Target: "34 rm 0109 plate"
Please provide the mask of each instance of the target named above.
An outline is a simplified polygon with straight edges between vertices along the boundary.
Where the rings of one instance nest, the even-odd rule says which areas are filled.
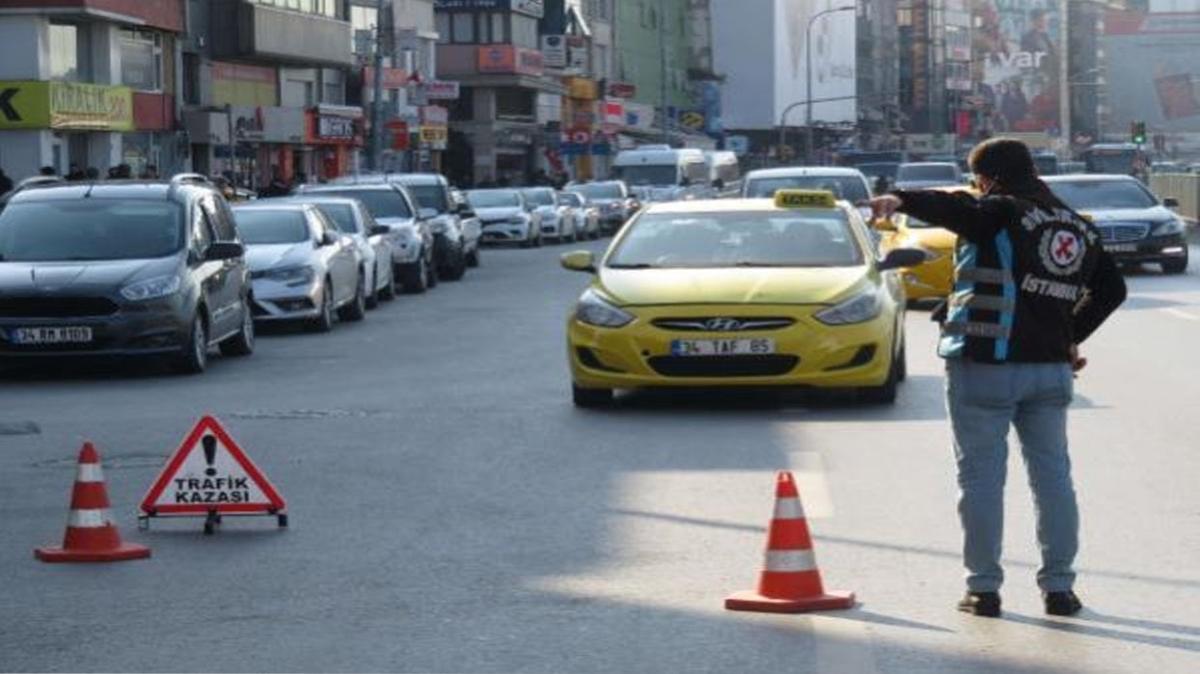
[[[775,343],[773,339],[761,338],[751,338],[747,339],[705,339],[673,340],[671,344],[671,356],[693,356],[697,357],[712,356],[747,355],[766,355],[775,353]]]
[[[81,326],[65,326],[61,327],[23,327],[12,329],[10,339],[14,344],[28,345],[77,343],[89,343],[93,341],[93,333],[91,327]]]

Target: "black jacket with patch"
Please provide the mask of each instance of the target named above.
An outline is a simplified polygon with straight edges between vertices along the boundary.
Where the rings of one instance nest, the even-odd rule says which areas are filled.
[[[965,192],[921,191],[895,191],[902,201],[901,212],[959,234],[955,255],[955,284],[947,305],[938,352],[944,357],[965,357],[978,362],[1070,362],[1070,347],[1087,339],[1127,297],[1124,280],[1111,257],[1103,251],[1099,230],[1059,201],[1039,179],[1019,189],[1002,193],[998,189],[979,198]]]

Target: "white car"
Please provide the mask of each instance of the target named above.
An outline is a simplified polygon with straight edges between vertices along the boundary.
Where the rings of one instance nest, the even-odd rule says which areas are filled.
[[[527,202],[533,207],[535,212],[540,218],[540,230],[543,237],[552,238],[559,242],[568,241],[578,241],[579,237],[573,211],[558,201],[556,191],[550,187],[534,187],[521,190]]]
[[[913,190],[949,186],[959,186],[964,184],[962,172],[958,164],[947,162],[911,162],[901,164],[897,172],[895,185],[897,189]]]
[[[541,217],[527,201],[520,189],[491,189],[471,190],[466,193],[467,201],[482,223],[482,238],[484,242],[495,243],[517,243],[522,247],[542,246]]]
[[[848,201],[857,206],[864,218],[870,219],[869,201],[873,193],[867,177],[857,168],[820,166],[808,167],[799,166],[756,170],[746,173],[741,192],[742,198],[772,198],[778,189],[806,189],[831,191],[838,200]]]
[[[391,232],[391,227],[377,224],[363,204],[355,199],[311,194],[306,196],[277,199],[259,200],[260,205],[284,201],[315,205],[333,222],[340,232],[350,237],[355,243],[364,262],[367,280],[367,308],[375,308],[380,300],[389,301],[395,298],[397,289],[392,260],[392,247],[387,237]]]
[[[599,211],[602,229],[608,232],[617,232],[629,218],[640,209],[641,204],[632,194],[624,182],[617,180],[586,183],[576,183],[567,186],[566,191],[580,194],[587,198]]]
[[[599,209],[588,200],[586,196],[578,192],[567,191],[557,194],[558,203],[570,210],[570,216],[574,222],[580,238],[585,239],[598,239],[601,234]]]
[[[366,272],[356,244],[351,238],[340,233],[335,225],[316,206],[300,203],[268,202],[233,206],[238,231],[245,247],[245,258],[251,274],[255,321],[302,321],[315,331],[324,332],[332,329],[335,312],[344,321],[358,321],[364,319],[366,308]]]

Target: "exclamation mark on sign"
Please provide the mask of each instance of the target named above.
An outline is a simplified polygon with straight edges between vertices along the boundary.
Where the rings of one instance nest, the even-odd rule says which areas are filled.
[[[217,470],[213,467],[215,462],[217,446],[217,442],[215,437],[211,435],[205,435],[202,439],[203,450],[208,467],[205,471],[206,475],[211,477],[217,475]]]

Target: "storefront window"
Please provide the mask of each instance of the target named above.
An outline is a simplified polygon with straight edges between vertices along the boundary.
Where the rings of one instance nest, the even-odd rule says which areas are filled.
[[[120,42],[121,58],[121,83],[138,90],[157,91],[162,89],[162,47],[161,38],[158,34],[142,31],[122,30]]]

